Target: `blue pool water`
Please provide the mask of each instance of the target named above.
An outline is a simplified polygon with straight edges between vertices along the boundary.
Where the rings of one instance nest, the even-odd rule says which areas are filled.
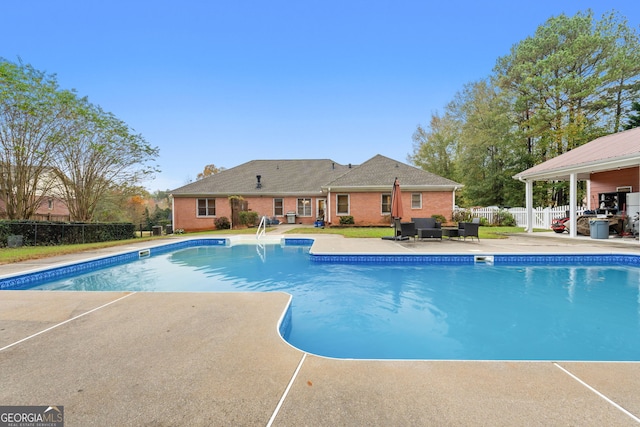
[[[238,245],[230,247],[203,246],[188,248],[37,285],[34,289],[52,290],[115,291],[283,291],[293,295],[285,338],[294,346],[312,353],[332,357],[378,359],[555,360],[640,361],[640,268],[625,266],[579,265],[466,264],[432,265],[416,262],[318,262],[311,259],[308,246]]]

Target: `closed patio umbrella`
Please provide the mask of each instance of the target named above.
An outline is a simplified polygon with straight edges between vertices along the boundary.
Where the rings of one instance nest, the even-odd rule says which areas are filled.
[[[403,215],[402,200],[402,195],[399,182],[396,176],[393,186],[392,194],[391,199],[391,215],[394,222],[394,237],[398,236],[397,235],[397,220],[401,219]]]

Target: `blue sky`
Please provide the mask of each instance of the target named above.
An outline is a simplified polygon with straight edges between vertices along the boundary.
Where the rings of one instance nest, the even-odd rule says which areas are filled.
[[[640,24],[640,9],[636,0],[542,0],[531,2],[461,0],[457,1],[278,1],[165,1],[17,0],[3,2],[0,30],[0,57],[13,61],[19,58],[40,70],[56,74],[61,88],[72,89],[119,117],[161,150],[158,162],[162,172],[144,185],[152,191],[178,188],[194,178],[208,164],[230,168],[254,159],[328,158],[343,164],[360,164],[378,153],[404,162],[413,150],[412,135],[418,125],[428,125],[431,114],[441,110],[465,84],[488,76],[499,57],[508,54],[511,47],[531,34],[551,16],[592,9],[596,17],[615,9],[636,29]]]

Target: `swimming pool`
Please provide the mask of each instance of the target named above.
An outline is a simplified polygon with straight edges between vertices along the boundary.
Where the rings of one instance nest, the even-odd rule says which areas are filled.
[[[93,291],[100,290],[219,292],[232,291],[284,291],[294,296],[281,330],[288,342],[304,351],[331,357],[371,359],[538,360],[640,360],[640,274],[637,257],[632,255],[537,256],[533,255],[482,257],[467,255],[366,256],[346,255],[313,256],[309,254],[310,239],[290,240],[287,244],[230,246],[223,240],[204,239],[155,249],[150,252],[140,251],[39,273],[34,277],[17,276],[0,280],[0,289],[21,288]]]

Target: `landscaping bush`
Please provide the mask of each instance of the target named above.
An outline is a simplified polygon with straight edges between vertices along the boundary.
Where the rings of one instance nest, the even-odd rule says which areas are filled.
[[[253,211],[241,211],[239,214],[239,219],[241,224],[244,225],[251,227],[251,226],[255,226],[258,224],[259,220],[258,213]]]
[[[473,218],[473,216],[470,210],[466,209],[455,209],[457,210],[453,211],[451,220],[456,223],[461,222],[471,222]]]
[[[223,217],[216,218],[214,221],[215,228],[220,230],[225,229],[229,229],[231,228],[231,224],[228,218],[223,216]]]
[[[351,225],[355,224],[353,216],[348,215],[346,216],[341,216],[339,221],[340,225]]]
[[[442,224],[446,223],[446,217],[442,215],[438,214],[435,214],[431,216],[438,222]]]
[[[501,209],[494,216],[494,225],[503,226],[516,226],[517,223],[513,215],[507,210]]]

